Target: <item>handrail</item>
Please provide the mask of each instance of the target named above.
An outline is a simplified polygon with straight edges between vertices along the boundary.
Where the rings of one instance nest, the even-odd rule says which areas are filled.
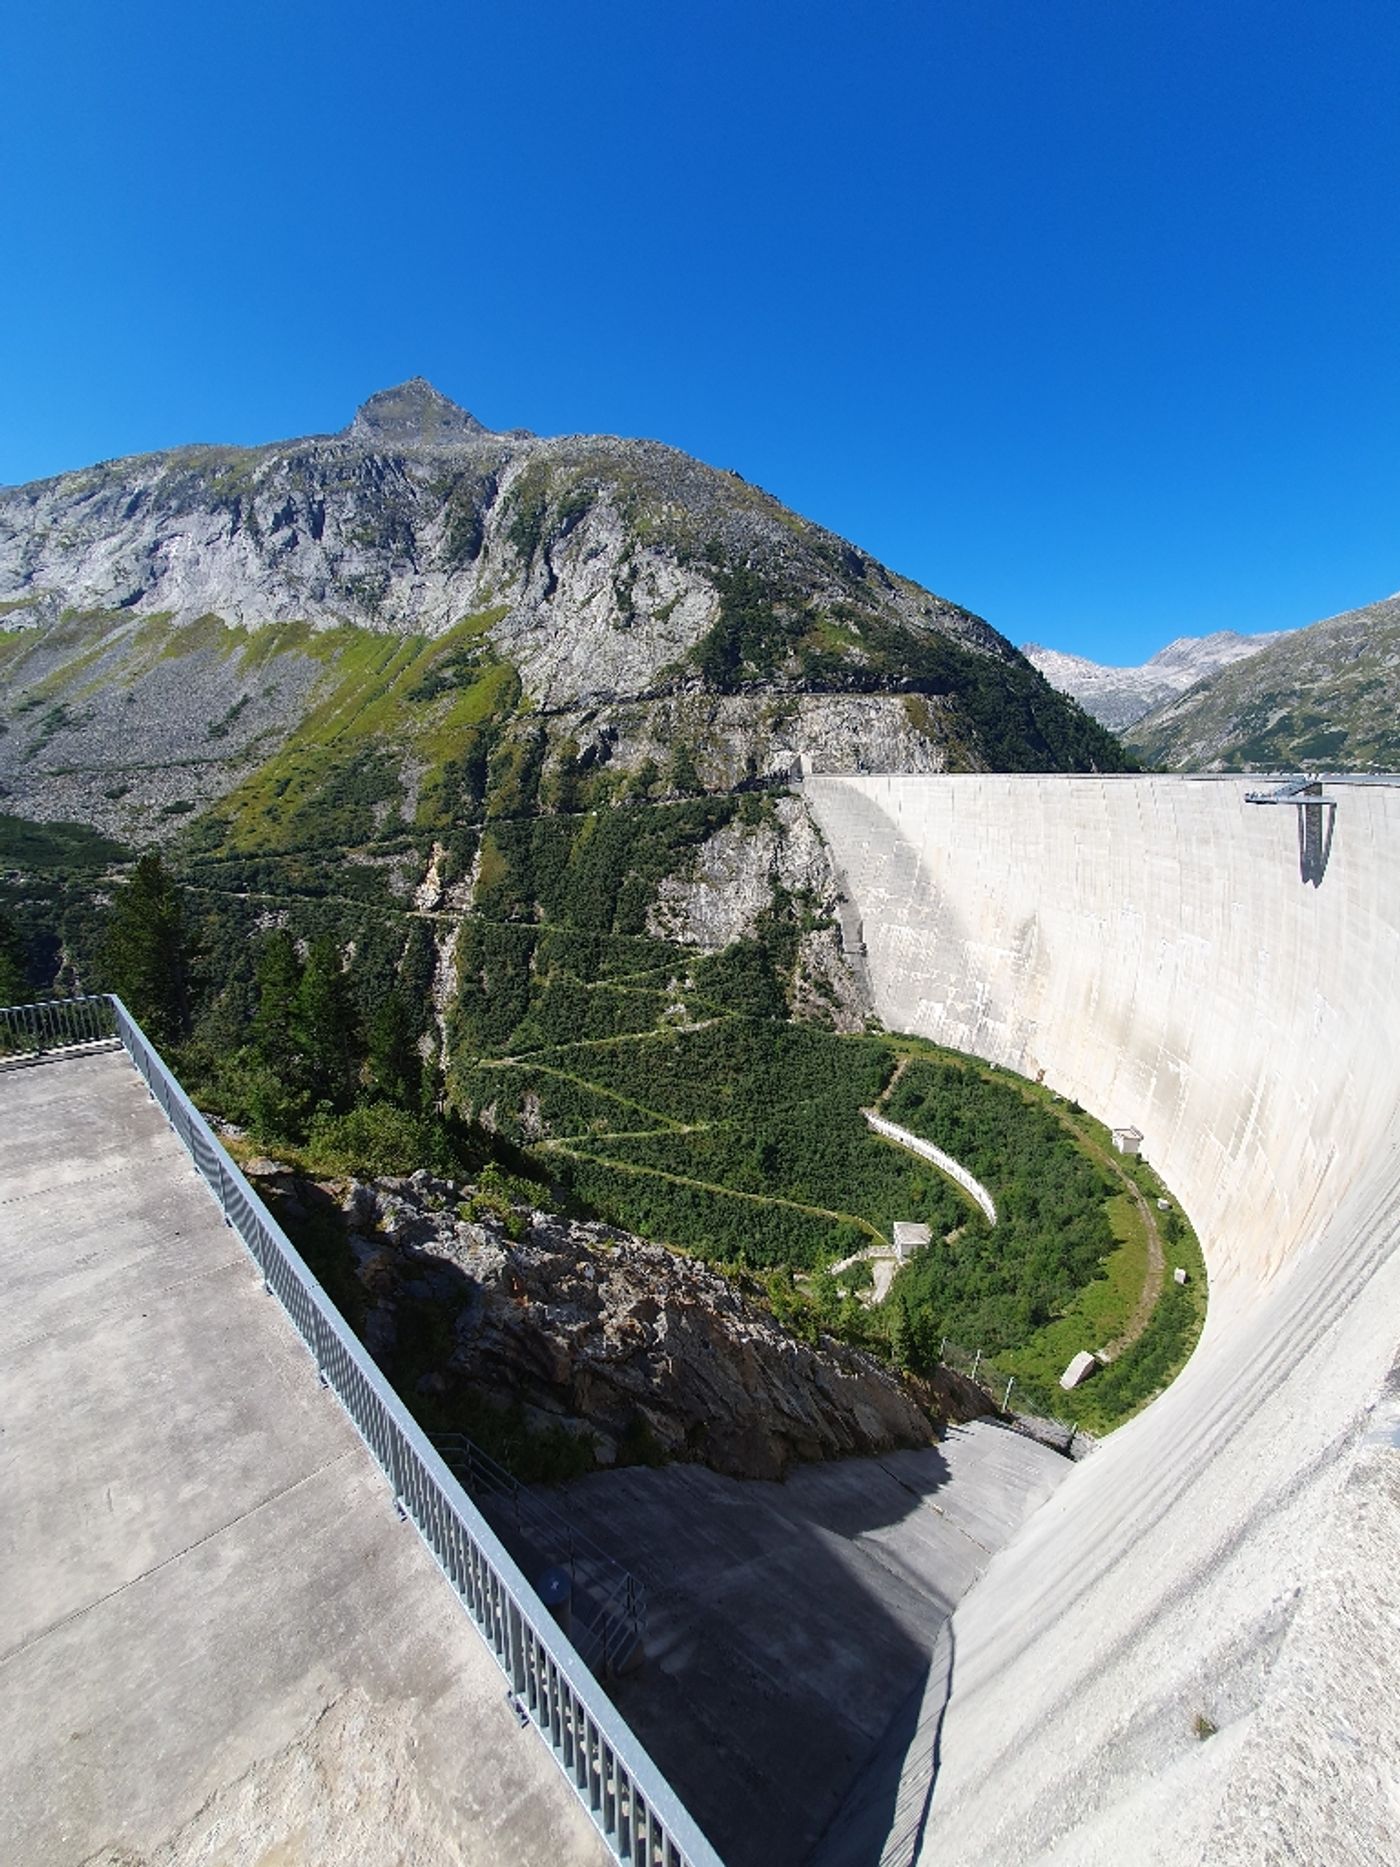
[[[0,1063],[17,1058],[37,1059],[54,1052],[118,1041],[112,1002],[103,996],[40,1001],[0,1008]]]
[[[397,1506],[413,1525],[449,1581],[505,1675],[516,1712],[542,1735],[613,1856],[631,1867],[723,1867],[717,1855],[676,1794],[574,1650],[528,1581],[334,1306],[306,1264],[119,999],[96,995],[59,1002],[75,1029],[92,1027],[85,1043],[115,1034],[212,1194],[316,1360],[321,1380],[333,1390],[391,1485]],[[23,1037],[33,1026],[32,1007],[0,1008],[0,1040]]]
[[[513,1512],[515,1529],[526,1545],[538,1543],[540,1556],[569,1570],[572,1590],[572,1611],[567,1626],[573,1646],[601,1676],[606,1677],[614,1656],[632,1657],[645,1639],[647,1621],[646,1590],[637,1578],[594,1540],[528,1490],[525,1486],[464,1433],[432,1434],[432,1443],[475,1502],[488,1497],[501,1505],[501,1513]]]

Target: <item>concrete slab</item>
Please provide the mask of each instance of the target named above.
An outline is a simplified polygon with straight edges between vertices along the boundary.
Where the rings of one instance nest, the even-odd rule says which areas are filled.
[[[412,1529],[397,1518],[381,1478],[122,1054],[104,1054],[0,1074],[0,1267],[7,1289],[0,1371],[0,1858],[34,1867],[166,1867],[201,1859],[227,1867],[604,1861],[603,1847],[536,1735],[516,1724],[500,1674]]]
[[[555,1506],[638,1575],[648,1587],[650,1621],[645,1668],[614,1685],[615,1702],[731,1867],[804,1861],[871,1763],[890,1747],[896,1787],[907,1735],[896,1724],[912,1694],[920,1699],[951,1610],[1026,1514],[1048,1497],[1072,1468],[1051,1451],[987,1422],[953,1429],[938,1448],[797,1468],[783,1484],[735,1481],[694,1466],[597,1474],[550,1493]],[[865,1829],[889,1818],[890,1805],[868,1797]]]

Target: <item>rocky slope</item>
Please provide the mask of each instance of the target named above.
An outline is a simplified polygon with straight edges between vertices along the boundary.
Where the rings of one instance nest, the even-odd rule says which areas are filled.
[[[638,1455],[697,1460],[731,1476],[778,1478],[790,1463],[929,1443],[934,1435],[928,1414],[907,1388],[877,1363],[827,1337],[816,1347],[797,1340],[724,1277],[697,1262],[613,1229],[523,1210],[462,1218],[471,1188],[429,1176],[329,1187],[266,1171],[259,1182],[294,1229],[312,1207],[334,1203],[342,1216],[359,1296],[359,1329],[372,1353],[445,1423],[463,1396],[521,1405],[533,1430],[563,1430],[588,1442],[599,1464]],[[943,1417],[966,1418],[989,1409],[986,1397],[951,1373],[921,1397]],[[434,1318],[427,1351],[420,1347],[424,1312]]]
[[[1400,594],[1278,638],[1256,656],[1223,669],[1139,721],[1126,736],[1131,748],[1149,764],[1171,770],[1393,770],[1400,766]]]
[[[1149,712],[1226,666],[1249,657],[1284,638],[1281,632],[1247,636],[1231,631],[1219,631],[1201,637],[1179,636],[1141,666],[1119,667],[1099,664],[1085,658],[1028,643],[1022,651],[1053,687],[1077,699],[1084,709],[1112,731],[1122,733]]]
[[[533,717],[552,746],[630,770],[685,744],[700,784],[720,789],[806,757],[816,765],[1114,767],[1122,752],[1086,725],[986,622],[909,582],[742,480],[651,441],[491,432],[419,380],[371,398],[342,434],[248,448],[196,446],[114,461],[0,494],[0,783],[25,817],[75,817],[137,840],[170,833],[173,820],[225,795],[293,737],[413,737],[413,720],[371,716],[411,660],[417,678],[395,695],[424,711],[487,668],[498,671],[497,691],[477,709]],[[347,685],[363,704],[347,718]]]

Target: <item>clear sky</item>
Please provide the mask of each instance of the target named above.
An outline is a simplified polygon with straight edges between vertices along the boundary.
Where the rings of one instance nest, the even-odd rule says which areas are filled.
[[[188,440],[252,441],[339,428],[371,391],[420,372],[492,426],[652,435],[743,474],[1009,634],[1113,661],[1135,661],[1178,633],[1297,626],[1400,588],[1400,5],[1388,0],[570,0],[335,0],[67,0],[8,9],[0,135],[0,484]]]

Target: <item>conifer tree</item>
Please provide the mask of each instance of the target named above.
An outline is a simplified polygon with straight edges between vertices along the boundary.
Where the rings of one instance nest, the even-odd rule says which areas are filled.
[[[250,1038],[260,1060],[291,1083],[297,1052],[297,999],[303,976],[303,968],[291,936],[281,928],[266,936],[257,956],[254,979],[256,1006],[250,1024]]]
[[[103,971],[117,994],[158,1046],[178,1041],[188,1030],[190,1011],[190,946],[181,891],[165,869],[159,851],[149,851],[140,858],[130,880],[118,891],[109,917],[103,951]]]
[[[24,943],[17,927],[9,916],[0,911],[0,1005],[16,1004],[28,996]]]
[[[423,1063],[417,1047],[417,1034],[408,1005],[402,992],[396,987],[385,995],[370,1018],[367,1030],[367,1071],[372,1087],[384,1098],[404,1108],[418,1108],[422,1099]]]
[[[293,1029],[313,1099],[343,1113],[355,1102],[360,1051],[355,1009],[336,941],[324,935],[312,943],[295,997]]]

